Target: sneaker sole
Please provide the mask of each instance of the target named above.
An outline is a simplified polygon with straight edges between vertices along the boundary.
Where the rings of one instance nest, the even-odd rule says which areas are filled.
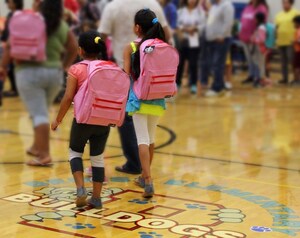
[[[151,193],[143,193],[142,197],[143,195],[143,198],[152,198],[154,194],[153,192]]]
[[[77,207],[83,207],[87,205],[87,201],[86,200],[87,196],[80,196],[82,197],[77,197],[76,202],[75,202]]]
[[[102,204],[101,206],[95,206],[94,204],[88,203],[89,206],[96,209],[102,209],[103,208]]]

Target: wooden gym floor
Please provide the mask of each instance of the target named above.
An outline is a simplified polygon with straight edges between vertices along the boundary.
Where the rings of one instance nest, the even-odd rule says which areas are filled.
[[[4,105],[0,110],[0,222],[1,238],[72,237],[133,237],[141,238],[170,237],[233,238],[237,237],[260,238],[277,238],[300,237],[300,96],[300,89],[276,86],[265,89],[255,89],[240,86],[239,82],[233,91],[220,98],[206,98],[187,95],[184,91],[175,101],[168,103],[168,110],[160,122],[160,126],[157,131],[157,146],[153,166],[154,183],[156,195],[150,200],[144,200],[141,196],[142,190],[134,185],[133,181],[135,177],[114,171],[114,166],[124,163],[117,130],[112,128],[105,154],[108,182],[102,194],[104,205],[104,210],[86,209],[76,210],[74,206],[74,185],[67,160],[68,154],[68,140],[72,114],[71,110],[58,132],[51,134],[51,147],[54,163],[53,167],[29,167],[23,163],[30,159],[23,153],[32,141],[31,123],[23,105],[18,98],[5,99]],[[52,107],[51,116],[53,118],[58,107]],[[87,177],[87,188],[91,188],[91,181]],[[85,157],[85,166],[89,165],[87,153]]]

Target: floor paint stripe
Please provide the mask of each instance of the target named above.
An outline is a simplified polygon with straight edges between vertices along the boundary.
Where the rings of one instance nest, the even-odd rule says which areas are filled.
[[[37,228],[50,231],[55,232],[62,234],[65,234],[78,237],[87,238],[97,238],[93,236],[89,236],[76,233],[69,232],[53,228],[41,226],[40,225],[32,224],[28,222],[24,221],[20,222],[19,223],[19,224],[24,225],[31,227]]]

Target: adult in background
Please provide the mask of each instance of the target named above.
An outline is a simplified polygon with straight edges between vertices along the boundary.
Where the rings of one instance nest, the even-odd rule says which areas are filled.
[[[170,39],[170,35],[167,22],[164,15],[162,8],[156,0],[114,0],[107,4],[103,12],[101,19],[99,31],[101,33],[104,40],[108,36],[112,36],[112,40],[114,56],[118,65],[123,68],[123,52],[128,43],[135,40],[136,36],[132,30],[134,26],[134,16],[140,9],[147,8],[151,9],[157,16],[159,21],[163,27],[168,40]],[[126,116],[123,126],[119,128],[119,132],[124,155],[126,157],[126,161],[124,165],[115,167],[116,171],[134,174],[139,174],[141,171],[141,167],[139,158],[137,141],[133,124],[132,117]]]
[[[100,12],[95,2],[90,0],[77,0],[78,3],[80,8],[79,13],[79,24],[85,24],[89,23],[90,25],[91,30],[97,30],[99,25],[100,19]],[[79,28],[82,29],[82,25],[80,25]]]
[[[263,13],[265,16],[266,21],[268,18],[268,6],[266,0],[251,0],[247,6],[245,8],[242,13],[241,18],[241,28],[239,36],[239,38],[242,43],[247,61],[248,65],[248,77],[241,83],[245,84],[254,82],[255,74],[255,65],[251,57],[251,37],[255,31],[256,29],[256,24],[255,15],[259,12]]]
[[[173,31],[177,26],[177,9],[175,4],[170,0],[158,0],[161,5],[163,8],[165,16],[170,27]]]
[[[5,0],[6,3],[10,11],[7,16],[6,19],[5,26],[3,32],[1,36],[1,41],[4,45],[7,43],[9,36],[9,31],[8,26],[11,18],[15,11],[24,9],[23,8],[23,0]],[[4,92],[3,93],[4,96],[11,97],[17,96],[18,94],[16,83],[15,74],[15,66],[13,62],[11,62],[8,67],[8,80],[9,78],[11,88],[10,91]]]
[[[289,67],[293,62],[292,58],[293,52],[293,43],[295,31],[293,20],[296,16],[300,14],[300,12],[293,8],[294,0],[282,0],[283,11],[279,12],[275,18],[276,32],[276,43],[279,49],[281,57],[282,79],[278,82],[281,84],[288,84],[289,80]]]
[[[177,47],[179,51],[180,59],[177,75],[177,84],[180,89],[181,85],[184,69],[185,61],[188,61],[189,65],[189,84],[190,90],[193,95],[197,93],[198,67],[198,63],[200,47],[200,36],[204,30],[205,24],[205,13],[198,5],[200,0],[183,0],[183,7],[178,10],[177,33],[177,39],[178,43]]]
[[[64,0],[64,7],[68,9],[74,13],[75,14],[77,14],[79,10],[79,5],[77,1],[78,0]]]
[[[26,164],[33,166],[42,166],[49,165],[52,160],[50,153],[50,131],[48,109],[61,87],[63,82],[63,70],[67,70],[76,58],[77,52],[77,44],[74,36],[66,24],[62,19],[63,13],[63,7],[62,0],[43,0],[41,7],[36,6],[41,0],[36,0],[34,5],[36,9],[41,9],[41,12],[45,19],[47,34],[47,42],[46,49],[47,61],[40,63],[25,61],[18,62],[16,66],[16,80],[19,93],[21,98],[30,114],[34,130],[33,143],[26,153],[35,157]],[[0,69],[0,74],[5,71],[9,58],[8,47],[6,47],[3,60]],[[64,54],[63,61],[61,57]]]
[[[182,1],[183,0],[171,0],[172,2],[176,7],[177,8],[179,8]]]
[[[208,12],[208,17],[206,23],[202,49],[201,56],[201,84],[205,89],[208,85],[208,81],[210,73],[212,72],[214,79],[210,90],[208,90],[204,95],[208,97],[217,96],[221,94],[225,87],[224,78],[224,73],[226,58],[230,42],[231,33],[234,20],[234,8],[230,0],[213,0]]]
[[[96,3],[97,6],[100,12],[100,13],[102,17],[103,11],[104,9],[107,4],[111,1],[113,0],[97,0]]]

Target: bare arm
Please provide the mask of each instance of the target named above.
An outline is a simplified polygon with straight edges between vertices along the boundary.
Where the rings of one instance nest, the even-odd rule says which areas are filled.
[[[66,70],[64,71],[68,71],[69,67],[73,64],[76,58],[77,54],[77,43],[74,35],[70,30],[68,33],[66,45],[65,44],[66,50],[66,55],[64,59],[63,66],[63,68]]]
[[[55,120],[52,122],[51,127],[52,130],[56,130],[58,126],[61,122],[65,116],[71,105],[73,100],[76,93],[77,85],[78,84],[77,79],[69,75],[67,79],[67,85],[65,93],[63,98],[61,102],[59,111]]]
[[[123,54],[124,64],[124,70],[129,76],[131,69],[131,55],[133,51],[131,46],[130,44],[126,46]]]
[[[167,42],[170,42],[171,40],[171,32],[169,26],[167,26],[163,27],[163,28]]]
[[[8,43],[4,43],[3,46],[3,50],[4,50],[2,59],[0,67],[0,74],[1,78],[5,79],[7,72],[7,68],[11,60],[10,54],[9,51],[9,45]]]

